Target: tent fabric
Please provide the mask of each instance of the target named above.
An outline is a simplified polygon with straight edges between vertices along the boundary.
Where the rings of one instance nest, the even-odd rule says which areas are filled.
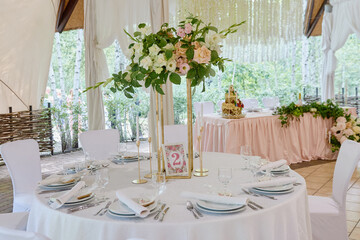
[[[168,0],[150,0],[150,4],[151,20],[152,31],[155,33],[159,30],[162,24],[169,21],[169,6]],[[174,123],[173,95],[172,84],[170,81],[167,81],[167,84],[163,87],[165,95],[163,98],[164,122],[165,125],[173,125]],[[153,139],[152,144],[153,152],[157,152],[158,148],[156,138],[157,135],[156,130],[156,97],[155,93],[151,88],[150,95],[150,108],[148,120],[149,124],[149,136]],[[159,109],[161,109],[160,106],[160,98],[159,101]]]
[[[40,108],[41,102],[46,88],[54,38],[57,9],[59,4],[59,0],[44,1],[42,0],[0,0],[0,78],[5,84],[0,81],[0,114],[8,112],[9,106],[14,111],[19,111],[28,110],[29,105],[32,105],[34,110]]]
[[[331,14],[328,12],[324,14],[322,28],[323,32],[322,37],[323,62],[322,85],[322,102],[328,99],[332,99],[335,97],[334,92],[334,77],[336,68],[337,60],[335,52],[343,46],[350,34],[355,33],[360,38],[360,0],[332,0],[330,2],[333,7]]]
[[[150,0],[146,1],[140,0],[111,0],[107,1],[95,0],[84,0],[85,16],[85,39],[86,53],[85,57],[86,87],[95,85],[97,82],[106,80],[109,76],[106,58],[103,49],[108,47],[116,40],[118,41],[123,53],[128,54],[128,47],[130,40],[123,31],[125,29],[132,34],[140,22],[150,23],[154,27],[153,31],[158,30],[164,21],[168,20],[168,0]],[[103,102],[101,89],[87,91],[89,124],[89,130],[105,129],[105,119]],[[168,122],[173,124],[172,89],[170,84],[166,86],[167,95],[164,100],[164,105],[166,116],[164,119],[170,119]],[[152,112],[156,108],[152,104]]]

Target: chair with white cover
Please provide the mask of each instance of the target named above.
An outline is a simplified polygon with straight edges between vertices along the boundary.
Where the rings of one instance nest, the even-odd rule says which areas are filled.
[[[15,212],[13,213],[6,213],[0,214],[0,227],[2,227],[10,229],[22,230],[25,231],[26,229],[29,213],[30,212]]]
[[[277,97],[265,97],[261,100],[263,101],[264,108],[267,108],[271,110],[274,110],[275,108],[280,106],[279,98]]]
[[[31,207],[33,197],[38,183],[42,178],[41,173],[40,156],[38,143],[32,139],[28,139],[26,140],[22,140],[11,142],[6,143],[2,145],[0,151],[5,163],[9,171],[12,180],[14,201],[13,199],[13,212],[18,212],[29,211]]]
[[[247,99],[243,99],[241,100],[244,105],[244,109],[246,109],[246,110],[259,108],[259,104],[257,99],[251,98]]]
[[[309,207],[313,240],[343,240],[348,239],[346,217],[346,195],[350,180],[357,165],[360,159],[360,144],[350,140],[346,140],[341,146],[335,167],[333,178],[332,197],[309,196]]]
[[[38,233],[22,231],[20,230],[12,229],[0,226],[0,239],[5,240],[50,240],[50,239],[43,235]]]
[[[209,101],[210,102],[195,102],[194,105],[194,112],[197,116],[198,112],[200,115],[201,109],[201,105],[203,105],[203,114],[205,115],[209,114],[213,114],[214,112],[214,106],[213,102]]]
[[[84,153],[88,154],[90,158],[97,160],[104,160],[109,158],[113,154],[118,152],[118,145],[120,141],[119,131],[115,129],[107,129],[105,130],[91,130],[80,134],[79,137]]]

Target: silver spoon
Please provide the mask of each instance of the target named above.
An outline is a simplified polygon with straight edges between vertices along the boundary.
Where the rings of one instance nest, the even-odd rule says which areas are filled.
[[[193,213],[194,217],[197,219],[199,219],[198,215],[196,215],[195,211],[194,213],[194,208],[191,202],[189,201],[187,201],[186,206],[189,211]]]

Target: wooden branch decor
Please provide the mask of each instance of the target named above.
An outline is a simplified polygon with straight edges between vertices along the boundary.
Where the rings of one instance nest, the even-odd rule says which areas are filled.
[[[61,0],[58,11],[56,26],[56,31],[60,33],[62,33],[74,10],[78,1],[79,0],[68,0],[66,7],[65,6],[65,0]]]
[[[12,141],[28,139],[33,139],[37,141],[39,145],[40,152],[51,152],[53,155],[53,139],[51,119],[51,109],[49,108],[38,110],[31,110],[30,106],[30,111],[12,112],[10,107],[10,113],[6,114],[0,114],[0,145],[7,142]]]

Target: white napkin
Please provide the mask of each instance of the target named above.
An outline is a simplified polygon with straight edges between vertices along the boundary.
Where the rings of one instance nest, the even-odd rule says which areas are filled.
[[[266,187],[281,186],[294,183],[298,180],[297,179],[296,177],[279,177],[274,179],[265,181],[248,183],[244,184],[241,185],[241,188],[245,188],[262,187]]]
[[[280,167],[285,164],[287,164],[287,161],[283,159],[273,162],[267,164],[263,166],[259,169],[259,171],[263,171],[265,170],[272,169]]]
[[[64,183],[71,180],[75,178],[75,176],[71,175],[59,175],[53,174],[55,175],[50,175],[50,176],[44,179],[39,182],[39,185],[48,185],[56,183]]]
[[[149,209],[140,205],[127,196],[123,191],[119,190],[117,192],[116,190],[116,195],[120,201],[126,205],[129,208],[134,211],[136,216],[143,218],[147,217],[150,213]]]
[[[51,197],[50,200],[50,207],[54,209],[60,208],[61,206],[69,200],[75,195],[85,186],[85,182],[83,181],[81,181],[77,183],[72,189],[57,197]]]
[[[234,197],[220,196],[216,195],[206,194],[191,192],[184,191],[179,195],[184,198],[192,198],[216,203],[225,204],[239,204],[246,205],[248,201],[248,198],[244,197]]]

